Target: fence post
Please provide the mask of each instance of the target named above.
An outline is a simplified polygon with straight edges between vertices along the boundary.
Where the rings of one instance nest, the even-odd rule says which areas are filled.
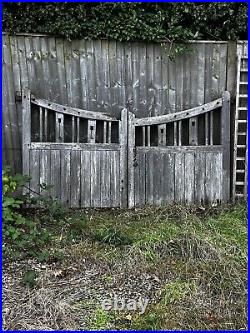
[[[133,208],[135,204],[134,189],[134,163],[135,143],[135,127],[134,122],[135,116],[132,112],[128,112],[128,208]]]
[[[127,208],[128,206],[128,186],[127,188],[128,180],[128,176],[127,172],[128,168],[127,147],[128,124],[128,111],[126,108],[121,111],[120,129],[119,134],[120,140],[120,207],[123,208]]]
[[[224,91],[222,95],[221,126],[221,143],[223,147],[223,172],[222,174],[223,180],[222,192],[223,190],[222,196],[223,202],[225,202],[229,201],[230,197],[230,184],[231,180],[230,173],[230,94],[228,91]]]
[[[31,91],[28,89],[24,89],[22,92],[22,169],[23,175],[29,175],[29,146],[31,142]]]

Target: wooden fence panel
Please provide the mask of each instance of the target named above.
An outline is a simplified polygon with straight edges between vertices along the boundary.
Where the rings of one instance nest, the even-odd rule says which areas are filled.
[[[227,58],[227,42],[190,42],[191,51],[179,56],[173,61],[168,58],[169,44],[135,42],[137,43],[125,43],[103,40],[92,41],[78,40],[69,42],[57,37],[27,34],[12,36],[4,35],[3,42],[3,77],[3,95],[4,163],[10,165],[17,171],[21,171],[21,109],[20,102],[15,102],[15,92],[28,87],[35,95],[61,104],[99,112],[106,112],[119,118],[122,109],[130,102],[131,111],[135,114],[137,118],[166,114],[176,112],[208,102],[219,97],[226,87]]]

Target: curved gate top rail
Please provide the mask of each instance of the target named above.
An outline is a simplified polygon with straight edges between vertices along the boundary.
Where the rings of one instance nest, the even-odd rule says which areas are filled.
[[[49,100],[43,99],[38,99],[34,96],[32,94],[31,99],[31,103],[43,108],[64,114],[80,117],[88,119],[115,121],[118,119],[105,113],[90,111],[85,110],[72,107],[64,106],[60,104],[48,101]]]
[[[222,105],[222,98],[220,98],[213,101],[200,106],[175,113],[152,117],[143,118],[135,119],[135,123],[134,121],[135,126],[142,126],[156,124],[167,123],[184,119],[186,119],[200,115],[214,110],[221,107]]]
[[[22,116],[23,134],[23,173],[32,177],[29,184],[32,195],[44,193],[42,184],[53,185],[48,195],[71,207],[131,207],[149,204],[160,204],[178,202],[193,203],[226,201],[229,199],[230,179],[230,96],[228,92],[223,93],[222,98],[188,110],[156,117],[144,118],[136,118],[134,114],[124,108],[119,119],[104,113],[91,111],[65,106],[35,97],[28,89],[22,92],[23,112]]]

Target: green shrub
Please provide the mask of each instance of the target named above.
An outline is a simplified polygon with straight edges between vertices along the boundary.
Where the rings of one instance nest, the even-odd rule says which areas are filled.
[[[30,220],[23,215],[21,211],[22,207],[26,202],[26,197],[22,196],[18,196],[13,193],[18,190],[27,182],[28,178],[18,174],[14,176],[10,174],[9,170],[2,170],[2,198],[3,222],[2,226],[3,236],[3,253],[16,257],[19,257],[26,254],[35,256],[49,240],[50,236],[49,232],[43,228],[38,220]]]
[[[132,41],[136,40],[149,41],[169,40],[174,41],[186,41],[190,39],[229,40],[247,39],[247,24],[248,10],[247,3],[163,3],[101,3],[32,3],[7,3],[3,4],[3,30],[10,32],[23,32],[46,33],[63,36],[69,39],[78,38],[87,38],[94,39],[102,37],[120,41]]]

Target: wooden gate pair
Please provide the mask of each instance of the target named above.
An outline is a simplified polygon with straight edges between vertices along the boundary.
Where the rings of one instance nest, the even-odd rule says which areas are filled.
[[[122,109],[120,120],[104,113],[87,111],[64,106],[34,97],[28,89],[22,92],[23,114],[23,173],[31,177],[29,188],[32,195],[42,194],[47,185],[53,185],[45,191],[53,198],[57,198],[64,204],[71,207],[127,207],[142,206],[146,204],[160,204],[178,202],[189,203],[200,202],[198,203],[228,201],[230,193],[230,97],[228,92],[224,92],[222,98],[192,109],[162,116],[136,119],[134,115],[126,109]]]

